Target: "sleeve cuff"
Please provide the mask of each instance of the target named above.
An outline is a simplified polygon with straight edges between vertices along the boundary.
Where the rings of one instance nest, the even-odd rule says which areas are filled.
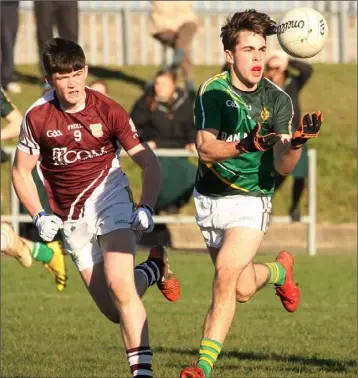
[[[32,148],[31,148],[20,143],[18,143],[17,146],[18,149],[27,154],[32,155],[39,155],[40,153],[40,149]]]

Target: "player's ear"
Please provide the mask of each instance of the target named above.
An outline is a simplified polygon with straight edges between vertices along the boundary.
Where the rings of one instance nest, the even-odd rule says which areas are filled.
[[[85,80],[87,78],[88,74],[88,65],[85,65],[84,70]]]
[[[234,63],[233,53],[229,50],[225,50],[225,55],[226,61],[227,63],[232,64]]]

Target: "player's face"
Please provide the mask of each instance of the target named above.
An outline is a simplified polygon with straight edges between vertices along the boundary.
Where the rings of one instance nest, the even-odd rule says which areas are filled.
[[[62,106],[70,110],[74,110],[78,106],[83,104],[85,97],[85,84],[88,72],[88,68],[86,65],[84,68],[79,70],[68,73],[55,73],[51,75],[45,76],[50,85],[54,87],[57,95]]]
[[[170,100],[176,88],[175,82],[170,74],[165,74],[157,77],[156,78],[154,84],[154,91],[156,96],[163,101],[167,101]]]
[[[239,82],[239,89],[255,90],[257,84],[260,80],[262,78],[266,54],[266,41],[264,37],[249,31],[239,31],[238,42],[234,52],[227,50],[225,51],[227,63],[232,64],[233,72]]]

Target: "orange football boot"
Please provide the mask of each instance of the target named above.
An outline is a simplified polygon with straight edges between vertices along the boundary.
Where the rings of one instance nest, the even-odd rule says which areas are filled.
[[[286,276],[285,281],[283,285],[276,286],[276,295],[279,296],[283,306],[288,312],[294,312],[298,308],[300,301],[300,290],[297,283],[293,282],[293,276],[294,256],[289,252],[285,251],[281,251],[276,258],[276,261],[282,265],[286,272]]]
[[[160,261],[158,265],[160,266],[160,279],[157,283],[158,288],[164,296],[168,301],[174,302],[178,300],[180,296],[180,284],[173,272],[171,270],[169,264],[168,254],[165,247],[161,245],[158,245],[151,248],[148,258],[149,261]]]
[[[182,370],[180,374],[180,378],[205,378],[205,376],[204,371],[200,368],[194,363],[190,366],[186,367]]]

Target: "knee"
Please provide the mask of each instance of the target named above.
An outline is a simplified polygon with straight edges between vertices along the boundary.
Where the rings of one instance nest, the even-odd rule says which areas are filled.
[[[130,303],[130,302],[134,297],[137,294],[135,286],[132,280],[124,278],[114,277],[109,277],[108,282],[108,287],[112,297],[119,305],[121,307],[123,307]]]
[[[241,271],[240,269],[232,268],[218,268],[215,273],[215,277],[214,282],[215,287],[220,290],[227,291],[229,287],[230,288],[235,288],[237,281]]]
[[[254,295],[256,291],[256,287],[254,286],[244,286],[246,287],[238,288],[236,290],[236,301],[240,303],[245,303]]]

